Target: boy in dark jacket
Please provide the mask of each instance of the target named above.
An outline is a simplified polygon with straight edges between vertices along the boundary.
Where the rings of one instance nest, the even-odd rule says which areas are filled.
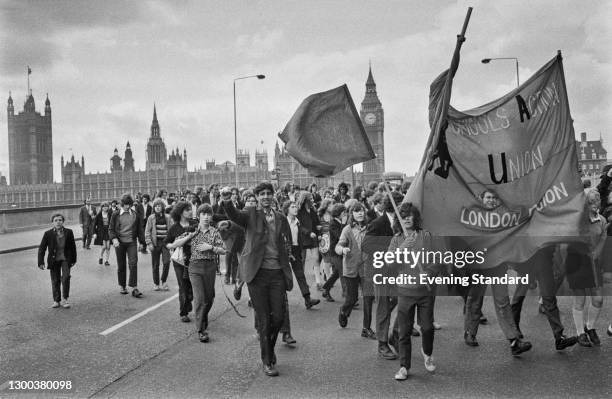
[[[138,249],[137,245],[138,241],[145,243],[144,232],[136,211],[132,209],[133,199],[130,194],[124,194],[120,200],[121,207],[111,217],[109,228],[109,237],[115,248],[118,266],[118,282],[121,288],[120,294],[127,294],[126,283],[126,256],[129,267],[129,285],[132,289],[132,296],[136,298],[140,298],[144,295],[137,289],[137,275]]]
[[[48,247],[49,251],[47,258],[47,267],[50,271],[52,285],[53,301],[52,308],[59,308],[63,290],[63,301],[60,305],[65,308],[70,308],[70,303],[68,302],[70,285],[70,268],[77,262],[76,246],[72,230],[63,227],[64,221],[64,216],[60,214],[54,214],[51,219],[53,224],[53,228],[45,232],[38,250],[38,266],[41,270],[45,270],[44,256]]]

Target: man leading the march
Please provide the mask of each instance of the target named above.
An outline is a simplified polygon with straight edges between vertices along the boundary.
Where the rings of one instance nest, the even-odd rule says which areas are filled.
[[[283,322],[285,299],[285,290],[292,290],[293,278],[289,262],[289,255],[291,251],[291,231],[286,218],[280,213],[272,209],[272,205],[274,198],[274,190],[272,184],[264,182],[259,184],[254,190],[259,202],[258,207],[246,208],[240,211],[235,208],[231,198],[231,191],[227,187],[221,191],[222,205],[229,219],[241,226],[245,229],[245,243],[240,263],[240,278],[246,282],[254,309],[258,319],[258,328],[264,373],[269,376],[277,376],[278,372],[275,366],[277,360],[274,350],[279,331]]]

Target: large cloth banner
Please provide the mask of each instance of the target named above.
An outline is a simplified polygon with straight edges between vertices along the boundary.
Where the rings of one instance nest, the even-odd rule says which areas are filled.
[[[578,170],[575,137],[568,102],[561,57],[560,53],[520,87],[501,98],[474,109],[461,112],[449,106],[445,120],[439,120],[439,106],[444,101],[447,70],[431,84],[430,99],[430,123],[432,130],[420,169],[405,198],[419,207],[422,213],[424,228],[437,235],[453,237],[456,248],[486,249],[486,261],[480,268],[494,267],[504,262],[525,262],[539,249],[555,243],[581,240],[588,218],[585,209],[585,197]]]
[[[279,136],[285,144],[288,152],[315,177],[325,177],[333,175],[355,164],[376,158],[346,84],[334,89],[324,92],[311,95],[304,100]]]

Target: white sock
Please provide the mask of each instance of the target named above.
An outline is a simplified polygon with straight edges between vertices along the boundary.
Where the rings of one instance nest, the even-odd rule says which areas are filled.
[[[588,319],[586,325],[587,325],[587,329],[593,329],[599,317],[601,311],[601,307],[596,307],[591,303],[590,305],[589,303],[589,308]]]
[[[577,333],[578,336],[584,333],[584,331],[583,310],[572,309],[573,317]]]

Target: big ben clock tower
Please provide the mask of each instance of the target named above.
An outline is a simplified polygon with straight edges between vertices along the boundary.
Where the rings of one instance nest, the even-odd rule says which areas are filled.
[[[375,81],[374,81],[370,65],[368,77],[366,83],[366,91],[365,96],[361,104],[360,116],[373,149],[376,155],[375,159],[368,161],[363,164],[363,170],[365,181],[380,180],[385,170],[384,163],[384,111],[377,94]]]

